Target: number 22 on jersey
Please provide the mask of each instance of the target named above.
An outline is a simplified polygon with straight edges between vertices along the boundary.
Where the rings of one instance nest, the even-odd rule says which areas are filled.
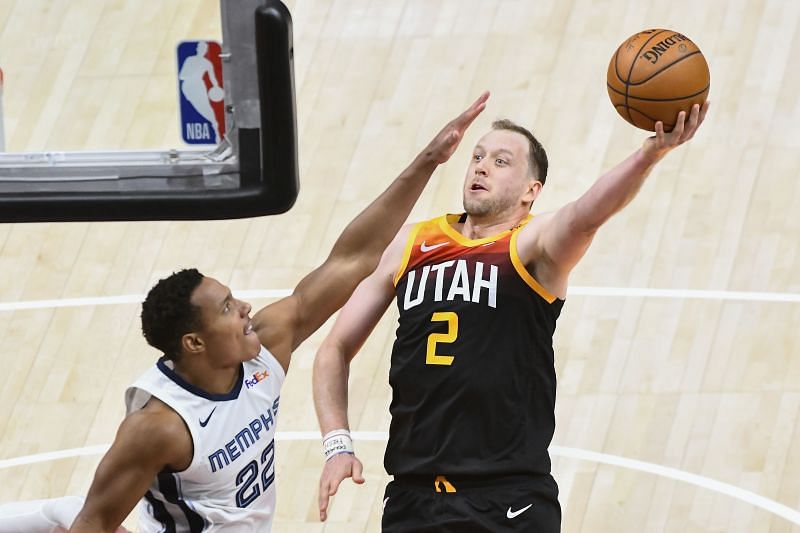
[[[455,341],[458,335],[458,315],[454,312],[434,312],[431,318],[431,322],[447,322],[447,333],[432,333],[427,337],[426,364],[433,365],[443,365],[447,366],[451,365],[455,356],[449,355],[440,355],[436,353],[437,343],[451,343]]]

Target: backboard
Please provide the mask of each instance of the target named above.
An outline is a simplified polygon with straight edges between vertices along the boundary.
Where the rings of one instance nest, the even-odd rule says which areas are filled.
[[[124,150],[110,151],[0,153],[0,222],[148,220],[187,220],[241,218],[282,213],[291,208],[297,196],[298,188],[292,30],[291,15],[281,0],[220,0],[223,42],[222,49],[226,134],[213,149]]]

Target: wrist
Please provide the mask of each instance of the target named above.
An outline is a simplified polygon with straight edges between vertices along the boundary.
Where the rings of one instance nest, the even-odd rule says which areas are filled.
[[[326,461],[337,455],[345,453],[354,455],[354,449],[352,439],[349,430],[345,429],[336,429],[326,433],[323,437],[323,452]]]
[[[423,169],[427,170],[431,172],[439,165],[435,150],[431,146],[427,146],[422,152],[420,152],[415,160],[415,164]]]
[[[670,150],[663,149],[659,149],[651,142],[646,142],[638,152],[638,161],[640,165],[647,168],[652,166],[659,162],[666,154]]]

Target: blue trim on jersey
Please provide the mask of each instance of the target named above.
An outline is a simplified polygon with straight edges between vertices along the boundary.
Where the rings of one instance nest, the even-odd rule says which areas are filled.
[[[203,517],[194,510],[189,507],[184,499],[180,496],[176,478],[173,474],[161,471],[157,477],[159,489],[167,502],[171,503],[179,507],[185,516],[188,524],[190,533],[201,533],[205,528],[205,521]]]
[[[157,362],[158,369],[179,386],[193,394],[212,401],[228,401],[237,399],[241,390],[244,379],[244,371],[243,364],[240,364],[239,375],[235,384],[230,392],[222,394],[209,393],[190,383],[177,374],[177,373],[166,365],[167,357],[161,357]]]
[[[164,527],[164,533],[175,533],[176,529],[175,522],[173,518],[167,510],[163,502],[158,499],[148,490],[144,496],[152,508],[152,517],[156,520]]]

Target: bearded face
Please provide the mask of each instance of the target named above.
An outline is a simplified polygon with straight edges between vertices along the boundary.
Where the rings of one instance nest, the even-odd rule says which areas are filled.
[[[521,134],[507,130],[492,130],[481,139],[475,147],[465,180],[463,194],[463,204],[465,212],[472,217],[489,217],[511,211],[530,204],[536,195],[531,195],[531,182],[535,181],[528,162],[529,150],[526,138]]]

